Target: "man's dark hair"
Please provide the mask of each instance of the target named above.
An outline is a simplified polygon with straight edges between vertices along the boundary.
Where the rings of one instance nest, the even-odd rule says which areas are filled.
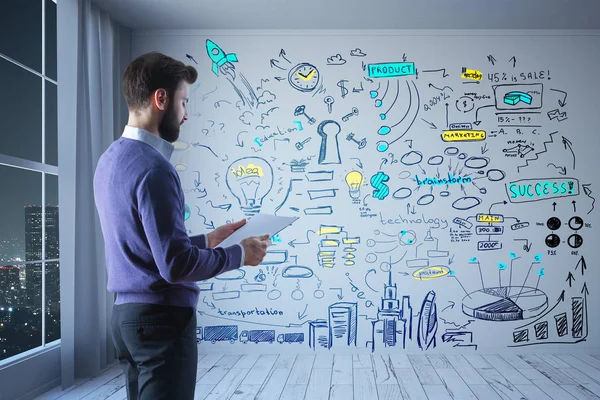
[[[170,57],[158,52],[152,52],[140,56],[131,62],[128,66],[124,74],[123,81],[123,92],[128,106],[130,110],[139,110],[150,106],[150,97],[155,90],[162,88],[166,91],[168,96],[171,101],[175,92],[183,79],[191,85],[195,82],[198,76],[196,69],[192,66],[187,66],[183,63]]]

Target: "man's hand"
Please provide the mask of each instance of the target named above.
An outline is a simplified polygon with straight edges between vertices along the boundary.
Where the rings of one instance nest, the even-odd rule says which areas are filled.
[[[225,224],[216,228],[216,229],[211,232],[207,234],[208,240],[208,248],[213,248],[217,246],[226,238],[246,223],[246,219],[243,219],[237,222]]]
[[[244,256],[245,254],[244,265],[247,266],[256,266],[260,264],[263,260],[266,254],[268,246],[271,244],[268,233],[264,235],[246,238],[239,243],[244,247]]]

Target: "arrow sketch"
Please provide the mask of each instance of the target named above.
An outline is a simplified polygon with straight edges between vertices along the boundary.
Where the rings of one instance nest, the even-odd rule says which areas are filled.
[[[590,197],[588,198],[592,199],[592,207],[588,212],[589,215],[594,208],[595,200],[596,199],[591,196],[592,190],[588,187],[592,184],[582,184],[582,186],[583,190],[587,197]]]
[[[302,319],[306,318],[306,313],[308,305],[307,303],[302,313],[298,312],[297,314],[298,318],[298,320],[302,320]]]
[[[564,175],[566,175],[566,167],[561,167],[557,166],[553,163],[549,163],[548,165],[547,163],[547,167],[551,166],[551,165],[555,168],[559,170],[559,174]]]
[[[562,138],[562,142],[566,151],[567,147],[569,147],[568,148],[572,154],[573,158],[573,171],[575,168],[575,155],[572,148],[572,143],[568,139],[563,136]]]
[[[306,242],[296,242],[296,239],[291,240],[293,241],[288,242],[288,245],[294,248],[296,244],[297,245],[302,244],[307,244],[311,243],[308,234],[310,233],[308,232],[317,233],[313,230],[308,230],[306,233]]]
[[[231,203],[218,205],[215,206],[212,202],[212,200],[208,200],[207,203],[208,204],[213,208],[216,208],[228,211],[231,209],[232,205]]]
[[[444,78],[449,76],[446,72],[445,68],[441,68],[443,69],[429,70],[424,70],[421,72],[442,72],[442,77]]]
[[[561,98],[560,100],[559,98],[558,103],[560,107],[564,107],[566,104],[567,93],[563,91],[551,88],[551,89],[549,90],[554,91],[565,94],[564,95],[564,97],[561,102]]]
[[[357,166],[362,169],[363,167],[363,165],[359,158],[349,158],[351,159],[358,160],[357,162]]]
[[[428,121],[422,118],[421,118],[423,121],[427,123],[430,127],[430,129],[437,129],[436,125],[435,124]]]

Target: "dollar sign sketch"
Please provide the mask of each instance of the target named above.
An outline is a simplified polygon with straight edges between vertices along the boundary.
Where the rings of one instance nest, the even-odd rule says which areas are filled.
[[[463,106],[466,108],[467,107],[467,103],[465,99],[463,102]]]
[[[381,171],[371,177],[370,183],[375,189],[373,192],[373,197],[382,200],[389,195],[389,188],[384,182],[389,181],[389,176]]]
[[[349,82],[346,80],[340,80],[339,82],[338,80],[337,86],[340,87],[341,91],[341,95],[344,99],[348,92],[348,90],[349,89],[345,88],[345,82]]]

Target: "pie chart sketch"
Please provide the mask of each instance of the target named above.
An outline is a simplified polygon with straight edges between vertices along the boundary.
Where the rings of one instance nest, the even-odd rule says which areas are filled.
[[[471,293],[463,298],[462,305],[463,313],[474,318],[482,320],[503,322],[504,321],[515,321],[534,318],[542,314],[548,308],[548,299],[546,294],[542,291],[533,287],[521,286],[505,286],[501,287],[491,287],[478,290]]]

